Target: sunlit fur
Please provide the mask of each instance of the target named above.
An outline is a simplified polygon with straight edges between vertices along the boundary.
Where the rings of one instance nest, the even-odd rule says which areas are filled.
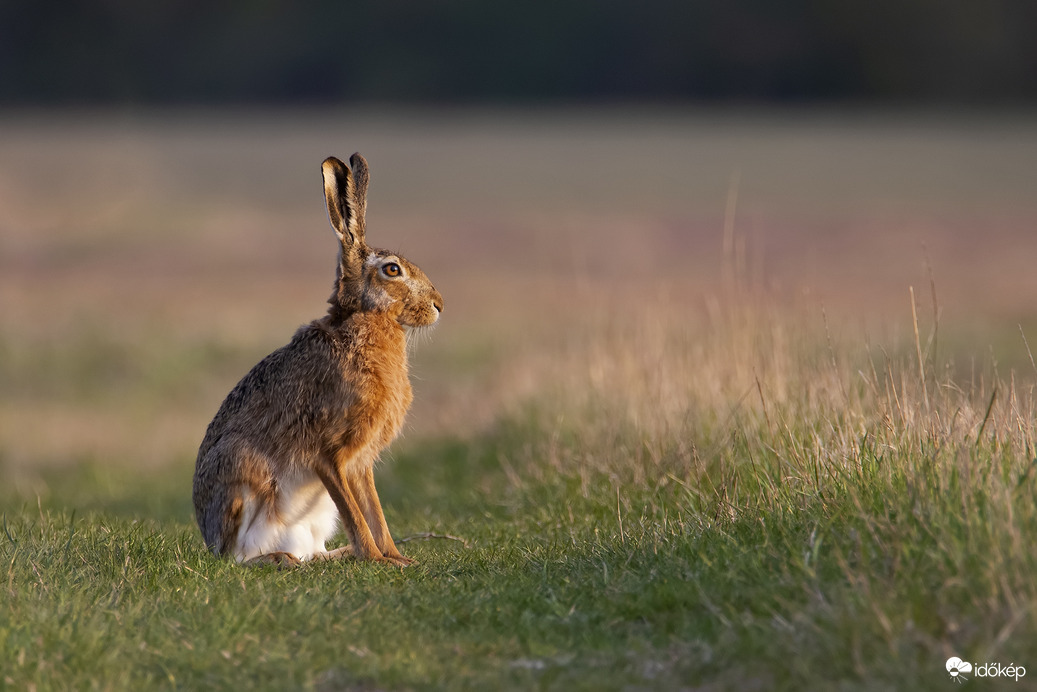
[[[392,311],[398,310],[397,321],[405,327],[417,328],[430,326],[438,320],[442,304],[442,299],[421,269],[399,255],[385,250],[371,250],[365,262],[363,273],[364,291],[363,309],[371,311],[381,310]],[[395,277],[388,276],[382,269],[393,263],[401,268],[401,273]]]
[[[265,357],[230,392],[209,426],[198,453],[193,490],[196,519],[210,551],[252,564],[272,562],[290,566],[306,560],[350,556],[405,566],[413,561],[399,554],[386,524],[373,479],[373,466],[379,454],[398,435],[412,399],[407,362],[407,333],[436,323],[444,300],[421,269],[397,254],[366,246],[365,214],[368,173],[366,161],[355,153],[348,166],[332,156],[322,166],[329,217],[340,243],[339,262],[328,315],[300,328],[290,343]],[[325,543],[336,531],[339,519],[349,539],[350,546],[327,552]]]

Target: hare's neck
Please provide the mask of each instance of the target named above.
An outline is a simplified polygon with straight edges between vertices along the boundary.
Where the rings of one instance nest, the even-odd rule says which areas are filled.
[[[332,293],[327,302],[329,303],[328,317],[333,324],[340,325],[357,313],[362,309],[362,302],[359,293],[356,288],[359,282],[359,275],[344,275],[341,257],[337,267],[335,280]]]
[[[378,444],[384,447],[398,434],[412,400],[412,389],[409,381],[405,333],[402,327],[392,318],[381,314],[365,312],[353,314],[346,322],[351,328],[352,364],[350,368],[358,399],[354,406],[358,410],[366,408],[371,420],[378,421]]]
[[[401,370],[405,375],[407,368],[406,335],[403,327],[392,317],[383,313],[365,312],[357,312],[348,317],[344,324],[352,333],[352,339],[367,361],[380,364],[382,368],[389,370]]]

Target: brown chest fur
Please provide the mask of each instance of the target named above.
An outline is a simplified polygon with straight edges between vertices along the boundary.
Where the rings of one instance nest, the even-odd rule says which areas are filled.
[[[343,449],[351,448],[356,451],[355,460],[366,466],[373,461],[379,451],[390,443],[400,431],[412,399],[406,355],[406,342],[404,330],[390,317],[384,314],[356,313],[345,321],[337,333],[353,346],[345,351],[340,367],[340,375],[346,383],[341,414],[344,427],[333,444]]]

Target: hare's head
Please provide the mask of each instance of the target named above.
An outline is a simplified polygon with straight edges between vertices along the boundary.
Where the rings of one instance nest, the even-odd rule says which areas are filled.
[[[382,312],[392,315],[402,326],[421,327],[434,324],[443,308],[443,299],[421,269],[398,254],[367,246],[365,238],[366,197],[369,178],[367,163],[358,152],[350,158],[349,167],[335,157],[328,157],[322,164],[325,194],[330,221],[340,241],[340,249],[335,291],[329,300],[332,315],[343,318],[357,311]]]

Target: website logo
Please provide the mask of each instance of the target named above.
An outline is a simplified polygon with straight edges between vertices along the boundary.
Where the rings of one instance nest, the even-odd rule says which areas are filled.
[[[1009,678],[1017,681],[1026,675],[1026,668],[1022,666],[1016,666],[1013,662],[1006,666],[999,663],[970,663],[956,656],[952,656],[945,662],[945,668],[951,679],[958,683],[963,683],[969,680],[969,675],[980,678]]]

